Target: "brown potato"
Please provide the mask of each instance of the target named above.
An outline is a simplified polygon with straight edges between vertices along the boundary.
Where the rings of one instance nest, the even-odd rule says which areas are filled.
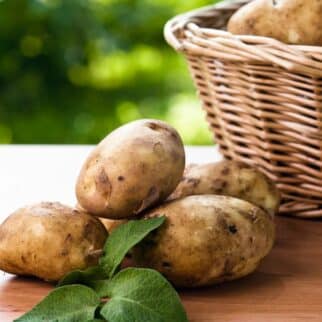
[[[133,217],[145,209],[166,199],[175,188],[181,178],[184,169],[185,159],[183,144],[177,132],[170,126],[163,122],[156,120],[139,120],[120,127],[110,134],[91,152],[81,171],[76,186],[76,193],[79,204],[91,214],[112,219],[121,219]]]
[[[275,229],[273,218],[257,207],[243,200],[224,196],[202,195],[200,196],[191,196],[169,202],[148,212],[145,216],[147,218],[165,215],[167,219],[164,225],[150,234],[138,245],[134,248],[133,255],[134,260],[139,266],[148,267],[158,270],[176,286],[193,287],[213,284],[242,277],[254,271],[261,261],[270,251],[274,241]]]
[[[322,46],[322,2],[319,0],[312,0],[308,1],[300,0],[255,0],[239,9],[231,18],[228,24],[228,31],[234,34],[243,35],[253,35],[264,36],[274,38],[283,42],[291,44],[311,45]]]
[[[120,225],[125,223],[128,221],[126,220],[122,220],[103,218],[98,218],[102,223],[108,232],[109,234]],[[75,206],[76,209],[83,212],[87,212],[77,203]]]
[[[239,162],[229,161],[224,160],[217,163],[212,163],[188,166],[185,171],[183,178],[175,190],[169,198],[169,200],[177,199],[185,196],[206,194],[225,195],[234,197],[245,200],[267,211],[269,214],[274,215],[278,210],[280,202],[280,195],[276,187],[272,181],[262,173],[255,169]]]
[[[119,226],[127,222],[127,220],[116,220],[104,218],[99,218],[100,220],[103,224],[108,232],[110,233]]]
[[[103,247],[108,234],[101,222],[96,218],[89,215],[56,202],[44,202],[19,209],[8,217],[0,227],[0,269],[13,274],[35,276],[48,281],[56,281],[60,279],[69,272],[76,269],[82,269],[96,264],[98,260],[97,251],[100,251]]]

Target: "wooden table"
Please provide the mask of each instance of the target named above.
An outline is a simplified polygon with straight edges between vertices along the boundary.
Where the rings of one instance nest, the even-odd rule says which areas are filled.
[[[181,290],[180,294],[189,316],[191,322],[301,322],[311,321],[322,322],[322,221],[313,221],[279,217],[275,220],[277,224],[277,240],[273,251],[264,261],[258,270],[252,275],[240,280],[209,288],[194,290]],[[27,203],[43,200],[58,200],[70,204],[75,202],[73,191],[74,181],[82,161],[91,147],[69,146],[24,146],[2,146],[0,150],[0,221],[4,220],[10,211]],[[16,277],[2,273],[0,279],[0,322],[7,322],[12,320],[28,310],[49,292],[52,287],[50,284],[34,279]],[[219,159],[220,155],[212,148],[187,148],[188,162],[206,162]]]

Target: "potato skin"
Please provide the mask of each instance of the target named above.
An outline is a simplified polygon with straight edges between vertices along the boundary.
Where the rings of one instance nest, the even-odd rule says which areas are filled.
[[[112,219],[120,219],[133,217],[145,209],[166,199],[175,188],[182,176],[185,162],[185,156],[182,142],[177,132],[170,126],[163,122],[156,120],[139,120],[120,127],[107,136],[90,154],[81,171],[76,184],[76,193],[79,204],[91,214]]]
[[[176,286],[193,287],[216,284],[224,281],[237,279],[254,271],[263,257],[267,255],[271,249],[274,241],[275,229],[273,218],[257,207],[245,201],[231,197],[208,195],[201,195],[197,196],[190,196],[170,202],[148,212],[144,217],[148,218],[165,215],[167,219],[164,225],[150,235],[134,248],[133,255],[134,260],[139,266],[148,267],[158,270]]]
[[[304,0],[255,0],[239,9],[230,19],[227,30],[233,34],[244,35],[253,35],[264,36],[274,38],[283,42],[291,44],[311,45],[322,46],[322,22],[321,18],[322,12],[322,2],[318,0],[302,1]]]
[[[280,194],[274,183],[266,176],[256,169],[239,162],[225,160],[216,163],[212,163],[197,165],[193,165],[187,166],[182,179],[175,190],[169,198],[169,201],[186,196],[192,195],[211,194],[232,196],[249,202],[267,211],[269,214],[274,215],[278,210],[280,203]]]
[[[60,279],[67,273],[76,269],[82,269],[96,264],[98,260],[98,256],[92,256],[93,251],[102,249],[108,234],[101,222],[96,218],[56,202],[44,202],[29,206],[19,209],[9,216],[0,227],[0,269],[10,273],[21,275],[29,275],[38,277],[47,281],[56,281]]]
[[[103,218],[99,218],[102,223],[108,232],[110,233],[114,230],[119,226],[123,224],[127,223],[127,220],[118,220]]]
[[[109,234],[115,229],[119,226],[129,221],[125,219],[121,220],[104,218],[98,218],[104,226],[106,230],[107,230]],[[82,212],[86,212],[78,203],[75,205],[75,209],[76,209]]]

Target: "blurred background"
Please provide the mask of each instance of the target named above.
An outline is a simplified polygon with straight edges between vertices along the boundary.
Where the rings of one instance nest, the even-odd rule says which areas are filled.
[[[206,0],[0,0],[0,143],[50,143],[87,144],[96,143],[109,132],[121,124],[140,118],[156,118],[166,120],[178,129],[186,144],[211,144],[212,140],[183,57],[167,45],[163,37],[163,26],[174,15],[215,2]]]

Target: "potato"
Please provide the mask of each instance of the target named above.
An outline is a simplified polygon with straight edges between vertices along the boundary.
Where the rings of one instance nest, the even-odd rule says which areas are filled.
[[[300,0],[255,0],[239,9],[231,18],[228,24],[228,31],[234,34],[245,35],[254,35],[271,37],[286,43],[293,44],[311,45],[322,46],[322,2],[319,0],[312,0],[308,1]]]
[[[108,232],[110,233],[119,226],[126,223],[128,221],[126,220],[116,220],[104,218],[99,218],[100,220],[103,224]]]
[[[96,218],[56,202],[52,203],[48,202],[44,202],[22,208],[10,215],[0,227],[0,269],[13,274],[35,276],[48,281],[56,281],[63,277],[66,273],[76,269],[82,269],[96,264],[98,260],[97,252],[102,250],[108,234],[101,222]]]
[[[217,163],[212,163],[188,166],[185,171],[183,178],[175,190],[169,198],[171,200],[190,195],[211,194],[230,196],[245,200],[267,211],[269,214],[274,215],[278,210],[280,202],[280,195],[274,183],[266,176],[257,170],[239,162],[225,160]]]
[[[99,218],[99,219],[102,223],[108,232],[109,233],[110,233],[120,225],[125,223],[128,221],[126,220],[120,220],[104,218]],[[82,212],[86,212],[78,203],[75,205],[75,209],[76,209]]]
[[[145,209],[166,199],[175,188],[182,176],[185,162],[185,156],[182,142],[176,130],[165,123],[157,120],[139,120],[120,127],[107,136],[90,154],[81,171],[76,184],[76,193],[79,204],[91,214],[112,219],[120,219],[133,217]]]
[[[200,195],[196,196],[190,196],[170,202],[148,212],[144,216],[148,218],[165,215],[167,220],[164,225],[150,234],[139,244],[134,248],[133,257],[138,266],[148,267],[158,270],[176,286],[193,287],[213,284],[242,277],[254,271],[264,257],[268,254],[272,247],[275,233],[273,218],[259,208],[245,201],[232,197],[209,195]]]

